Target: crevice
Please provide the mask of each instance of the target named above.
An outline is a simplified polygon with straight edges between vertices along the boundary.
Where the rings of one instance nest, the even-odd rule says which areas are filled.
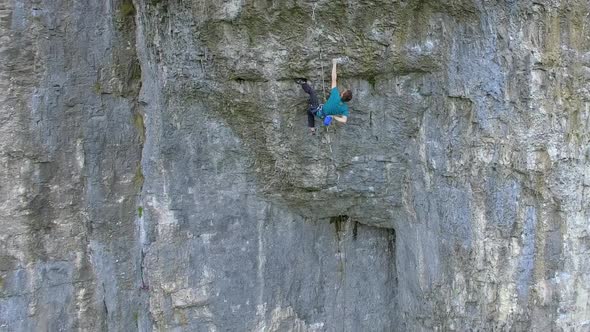
[[[246,83],[244,82],[257,83],[268,82],[269,80],[265,78],[261,77],[237,77],[230,79],[238,83]]]
[[[125,98],[129,101],[131,110],[130,120],[134,130],[133,144],[135,168],[133,176],[133,193],[136,197],[132,215],[135,223],[135,234],[133,239],[135,272],[133,278],[138,298],[133,319],[136,326],[145,328],[150,325],[149,300],[149,286],[147,270],[146,257],[149,246],[149,227],[146,222],[149,215],[149,210],[144,208],[143,198],[143,190],[145,181],[144,170],[144,159],[145,147],[147,139],[145,102],[140,100],[140,93],[144,84],[145,74],[136,44],[137,38],[140,12],[142,3],[131,0],[120,0],[116,11],[113,16],[118,31],[122,39],[122,43],[129,47],[118,48],[114,50],[115,64],[114,68],[116,75],[122,83],[122,87],[119,93],[121,97]]]
[[[388,231],[387,244],[388,242],[388,252],[390,259],[390,268],[391,274],[390,276],[392,280],[394,287],[398,286],[397,266],[396,243],[396,233],[395,229],[391,228]]]
[[[105,315],[105,322],[108,321],[109,312],[108,307],[106,300],[107,295],[104,283],[102,284],[103,294],[103,308]]]
[[[140,262],[139,266],[140,270],[140,280],[141,284],[140,286],[140,290],[149,291],[149,286],[145,278],[145,265],[144,267],[145,261],[145,256],[146,254],[142,247],[142,249],[140,253]]]
[[[338,242],[342,241],[341,240],[341,236],[340,236],[343,230],[343,226],[345,226],[345,223],[349,221],[350,220],[349,216],[345,215],[340,215],[336,216],[330,217],[330,224],[334,225],[337,238]]]

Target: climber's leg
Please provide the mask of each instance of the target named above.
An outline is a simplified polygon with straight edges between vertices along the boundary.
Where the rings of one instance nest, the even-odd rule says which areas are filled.
[[[318,109],[319,103],[316,92],[315,91],[307,82],[303,82],[305,83],[301,84],[304,91],[308,94],[309,94],[309,108],[310,110],[314,109]]]
[[[308,117],[308,127],[313,128],[315,127],[315,113],[316,109],[309,108],[307,113]]]
[[[308,117],[308,126],[312,134],[315,134],[315,115],[319,107],[319,102],[315,90],[308,84],[306,80],[300,79],[296,82],[301,85],[303,89],[309,96],[309,105],[307,113]]]
[[[308,119],[308,127],[313,128],[315,127],[315,111],[316,113],[318,106],[319,108],[319,102],[315,90],[306,82],[305,81],[302,85],[303,90],[308,94],[309,94],[309,98]]]

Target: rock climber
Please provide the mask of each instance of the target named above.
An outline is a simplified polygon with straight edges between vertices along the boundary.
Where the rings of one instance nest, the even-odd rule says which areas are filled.
[[[297,79],[296,82],[301,85],[303,89],[309,96],[308,121],[308,126],[312,135],[314,135],[316,130],[315,125],[315,116],[323,120],[325,126],[330,125],[331,121],[334,120],[343,124],[346,124],[349,113],[349,109],[347,104],[352,98],[352,92],[348,89],[340,93],[340,92],[337,86],[337,65],[340,60],[338,59],[332,59],[332,79],[330,96],[325,104],[320,105],[315,91],[308,83],[306,79]]]

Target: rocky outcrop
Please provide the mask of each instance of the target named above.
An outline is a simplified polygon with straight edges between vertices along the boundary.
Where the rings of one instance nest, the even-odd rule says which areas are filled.
[[[590,7],[585,1],[490,1],[468,0],[349,1],[133,0],[54,2],[0,0],[0,135],[1,233],[0,238],[0,325],[6,330],[244,330],[275,331],[584,330],[590,328],[589,278],[590,98]],[[306,76],[325,97],[331,57],[348,56],[348,63],[339,67],[339,84],[354,91],[349,124],[321,129],[318,135],[310,137],[305,127],[306,96],[292,79]]]

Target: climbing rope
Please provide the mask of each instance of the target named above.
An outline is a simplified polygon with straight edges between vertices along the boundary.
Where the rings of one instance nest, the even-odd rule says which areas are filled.
[[[323,63],[323,56],[322,51],[321,42],[318,42],[319,56],[319,61],[321,69],[321,74],[322,88],[323,98],[324,104],[327,100],[325,80],[325,69]],[[332,141],[329,132],[329,126],[326,126],[326,137],[330,152],[330,158],[335,170],[336,170],[336,162],[334,156],[332,145]],[[317,22],[315,16],[315,12],[317,4],[318,3],[314,3],[312,10],[313,31],[314,39],[322,35],[318,33]],[[339,182],[340,174],[336,171],[337,177],[337,183]]]
[[[322,53],[321,42],[319,45],[319,59],[321,67],[321,71],[322,89],[324,97],[324,102],[328,101],[327,100],[326,95],[325,81],[324,76],[324,69],[322,57]]]
[[[321,42],[319,45],[319,58],[321,67],[322,89],[324,97],[324,103],[327,101],[325,84],[324,73],[324,68],[322,58],[322,53]],[[331,138],[329,132],[329,126],[326,126],[326,137],[330,152],[330,158],[334,166],[335,170],[336,170],[336,164],[332,147],[332,143]],[[340,175],[336,172],[338,177],[337,183],[339,181]]]
[[[325,81],[324,74],[324,68],[323,64],[322,53],[321,43],[322,42],[318,43],[319,53],[319,60],[321,68],[321,73],[322,89],[324,98],[324,102],[327,100],[326,95]],[[312,19],[314,27],[313,32],[317,33],[317,26],[315,16],[315,12],[317,4],[315,2],[312,8]],[[316,34],[319,36],[321,34]]]

